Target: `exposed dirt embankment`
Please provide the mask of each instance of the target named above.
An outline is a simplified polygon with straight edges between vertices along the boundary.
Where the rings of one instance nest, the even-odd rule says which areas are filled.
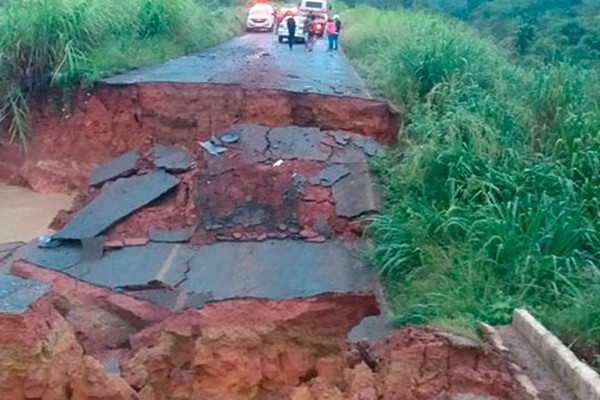
[[[502,357],[490,348],[465,339],[419,327],[408,327],[395,331],[383,342],[345,345],[347,332],[364,317],[379,312],[376,298],[369,294],[333,294],[304,299],[274,300],[245,299],[207,304],[203,309],[168,311],[109,290],[91,286],[60,274],[22,263],[16,263],[12,273],[48,283],[53,290],[27,311],[10,317],[0,314],[4,326],[16,329],[0,333],[0,385],[12,400],[41,399],[162,400],[172,399],[385,400],[405,399],[420,400],[475,398],[482,396],[492,399],[521,399]],[[98,361],[120,365],[120,371],[106,373]],[[104,334],[94,347],[88,339],[99,337],[99,331]],[[129,320],[126,333],[120,321]]]
[[[71,108],[63,112],[43,98],[31,102],[33,135],[30,139],[28,154],[22,154],[18,147],[9,145],[4,139],[0,141],[0,181],[29,186],[39,192],[76,192],[93,167],[127,150],[134,149],[146,149],[155,141],[195,148],[198,140],[208,140],[211,136],[236,123],[255,123],[271,127],[286,126],[312,126],[330,130],[345,130],[365,135],[383,144],[390,144],[395,140],[399,129],[398,115],[386,102],[367,99],[255,89],[249,90],[237,85],[209,84],[146,83],[126,86],[100,85],[91,92],[75,93]]]

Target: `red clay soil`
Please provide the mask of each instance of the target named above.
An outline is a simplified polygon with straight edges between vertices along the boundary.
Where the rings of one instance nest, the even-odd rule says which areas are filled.
[[[112,400],[135,400],[136,394],[119,376],[106,374],[98,361],[86,355],[77,341],[68,323],[55,309],[51,296],[47,295],[39,300],[24,313],[17,315],[0,315],[0,392],[3,399],[18,400],[43,399],[48,400],[83,399]]]
[[[317,400],[325,399],[388,400],[440,400],[463,394],[486,396],[497,399],[520,399],[502,356],[485,346],[420,327],[408,327],[393,332],[385,341],[377,343],[361,342],[362,349],[345,343],[346,335],[362,318],[379,313],[376,297],[370,294],[325,295],[307,299],[275,300],[242,299],[208,304],[201,309],[170,312],[139,300],[80,282],[67,276],[18,262],[11,271],[22,277],[37,279],[51,284],[52,293],[43,298],[22,315],[0,316],[3,329],[0,333],[0,388],[11,400],[58,399],[126,400],[137,398],[148,400],[187,399],[262,399]],[[105,374],[98,360],[116,360],[120,362],[121,375]],[[102,332],[113,332],[113,336],[94,333],[92,329]],[[115,321],[128,326],[126,332]]]
[[[0,182],[19,184],[33,188],[36,192],[77,192],[84,184],[93,167],[131,149],[147,150],[153,142],[184,145],[190,149],[197,148],[197,140],[208,140],[212,135],[236,123],[254,123],[269,126],[313,126],[331,130],[345,130],[366,135],[383,144],[389,144],[395,140],[399,127],[398,117],[387,103],[373,100],[267,90],[247,90],[236,85],[204,84],[146,83],[126,86],[98,86],[92,93],[78,92],[74,94],[73,105],[67,113],[58,112],[47,100],[48,94],[31,102],[33,134],[29,141],[29,149],[25,158],[18,146],[8,144],[5,134],[0,135]]]
[[[331,187],[311,185],[308,181],[317,176],[323,167],[323,163],[317,161],[288,160],[276,169],[270,162],[261,163],[248,161],[243,155],[232,151],[231,158],[224,157],[218,158],[219,172],[208,165],[205,154],[196,152],[196,167],[188,172],[177,174],[179,184],[175,190],[152,204],[137,211],[108,229],[105,234],[109,242],[118,243],[132,239],[147,240],[149,229],[175,230],[193,226],[198,226],[191,243],[198,245],[213,243],[217,241],[263,241],[269,239],[297,238],[312,242],[322,242],[331,237],[347,240],[355,239],[364,229],[364,224],[358,223],[349,218],[337,216]],[[60,212],[49,227],[58,231],[82,208],[100,193],[100,189],[86,187],[76,198],[71,210]],[[300,192],[293,184],[293,176],[302,175],[307,181]],[[140,164],[144,165],[151,164],[148,152]],[[146,167],[138,173],[145,173]]]

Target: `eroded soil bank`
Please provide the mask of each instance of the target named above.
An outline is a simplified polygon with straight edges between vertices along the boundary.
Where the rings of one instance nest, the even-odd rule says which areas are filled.
[[[348,330],[364,317],[379,312],[375,296],[366,294],[326,295],[311,298],[280,301],[245,299],[207,304],[203,309],[172,312],[106,289],[95,287],[54,272],[19,262],[13,268],[13,274],[37,280],[34,303],[21,314],[1,318],[0,353],[3,369],[0,378],[0,387],[10,400],[41,399],[97,399],[110,400],[133,399],[156,400],[179,399],[288,399],[292,400],[343,399],[369,400],[382,399],[459,399],[464,398],[521,399],[501,356],[487,346],[426,328],[407,327],[394,332],[383,342],[347,345],[345,340]]]
[[[207,140],[213,135],[236,123],[254,123],[270,127],[293,126],[307,126],[330,130],[345,130],[365,135],[383,144],[395,142],[399,127],[399,116],[387,103],[376,100],[262,89],[247,89],[242,86],[204,83],[145,83],[122,86],[100,85],[90,92],[81,91],[74,94],[72,106],[62,112],[57,101],[49,101],[47,97],[36,99],[31,103],[33,132],[26,155],[3,139],[0,142],[0,182],[29,186],[38,192],[47,193],[52,192],[75,193],[86,180],[93,167],[130,149],[147,150],[153,142],[182,145],[190,149],[198,148],[197,142]]]

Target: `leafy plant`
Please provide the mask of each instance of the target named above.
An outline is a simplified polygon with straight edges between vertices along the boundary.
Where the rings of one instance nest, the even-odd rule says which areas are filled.
[[[576,337],[587,346],[600,349],[600,300],[600,132],[600,112],[592,90],[598,78],[590,71],[565,63],[546,65],[516,63],[506,51],[467,26],[449,18],[427,12],[385,11],[363,7],[345,12],[344,49],[377,91],[397,102],[406,112],[405,142],[411,144],[406,150],[394,149],[376,162],[374,168],[381,176],[386,196],[385,211],[370,224],[375,246],[371,256],[385,280],[398,323],[451,324],[473,329],[479,320],[498,325],[509,322],[513,308],[526,306],[563,338]]]

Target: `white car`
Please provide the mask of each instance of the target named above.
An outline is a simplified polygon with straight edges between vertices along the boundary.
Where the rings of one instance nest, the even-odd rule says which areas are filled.
[[[246,27],[247,31],[256,31],[258,30],[271,31],[274,29],[275,21],[274,10],[271,5],[265,4],[257,4],[250,9],[246,23]]]
[[[283,43],[284,40],[289,41],[289,33],[287,25],[287,20],[290,18],[294,18],[296,21],[296,31],[294,36],[295,42],[305,42],[305,37],[303,27],[304,25],[305,17],[297,16],[288,16],[283,19],[279,25],[277,32],[279,42]]]

